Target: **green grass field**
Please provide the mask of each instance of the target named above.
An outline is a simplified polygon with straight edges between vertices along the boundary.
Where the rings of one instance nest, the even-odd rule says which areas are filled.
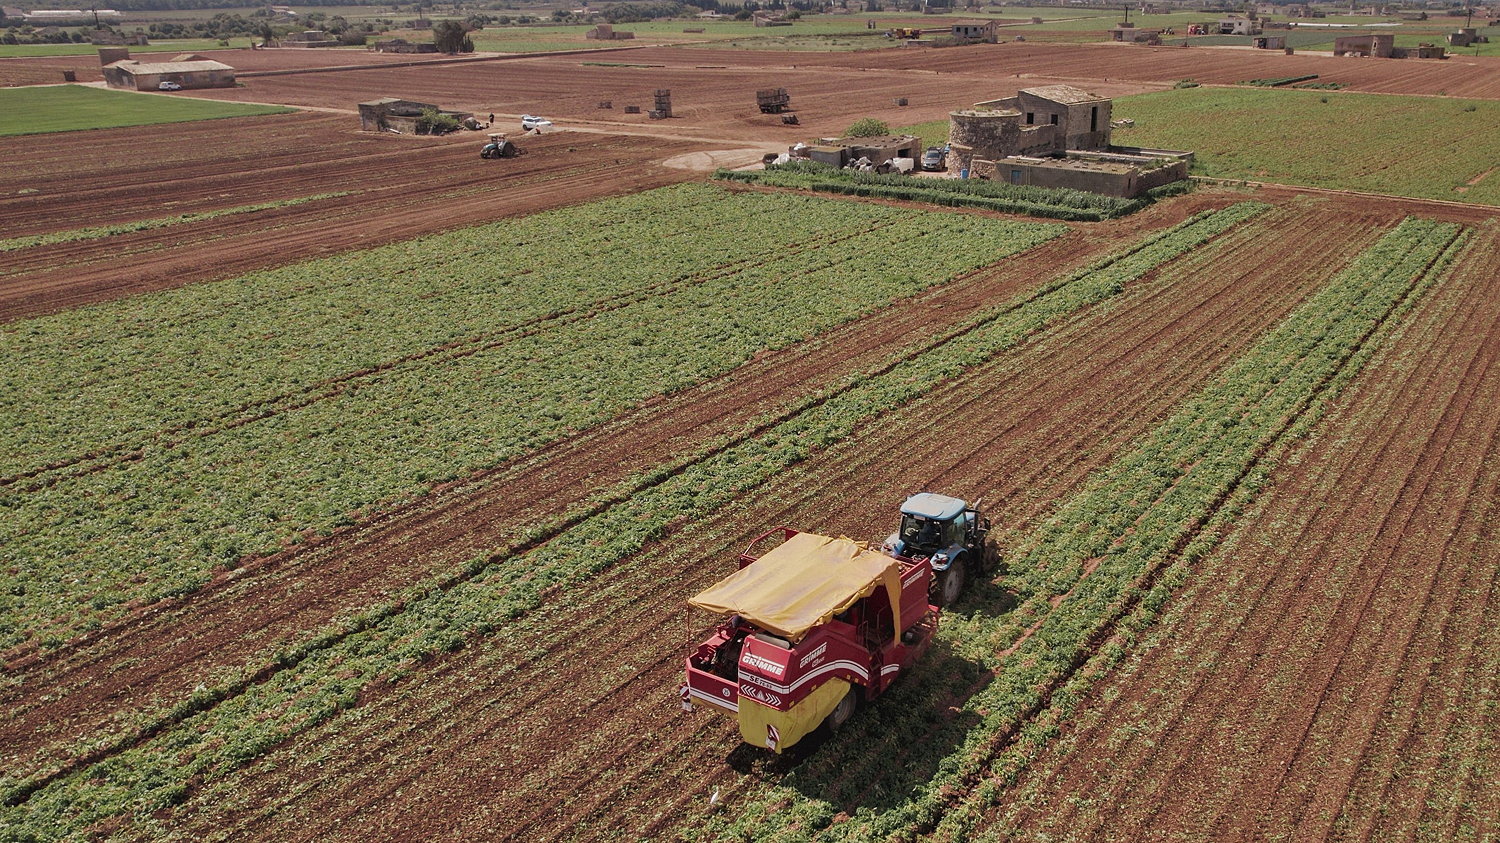
[[[60,44],[0,45],[0,58],[74,55],[94,57],[99,47],[90,43],[77,44]],[[160,40],[147,46],[130,46],[131,53],[167,53],[198,52],[225,48],[215,39]],[[241,37],[228,39],[232,48],[249,48],[252,39]]]
[[[248,105],[151,95],[70,85],[0,89],[0,136],[10,136],[181,122],[232,117],[287,113],[296,109]]]
[[[1135,119],[1135,127],[1113,132],[1116,144],[1193,150],[1198,154],[1194,172],[1212,177],[1255,180],[1500,205],[1500,131],[1500,102],[1314,91],[1195,88],[1137,95],[1115,99],[1113,117]]]

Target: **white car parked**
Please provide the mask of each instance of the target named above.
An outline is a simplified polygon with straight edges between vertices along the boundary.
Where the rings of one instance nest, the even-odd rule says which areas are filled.
[[[161,81],[158,86],[158,91],[178,91],[182,89],[182,87],[179,83],[172,81]]]
[[[544,131],[553,128],[553,123],[549,120],[542,117],[530,115],[522,115],[521,122],[523,131],[530,131],[540,129]]]

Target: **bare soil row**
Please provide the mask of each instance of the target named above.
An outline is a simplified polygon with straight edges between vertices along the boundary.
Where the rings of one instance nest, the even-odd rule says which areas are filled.
[[[1491,226],[1446,283],[1434,290],[1407,326],[1365,372],[1301,457],[1278,472],[1261,509],[1237,528],[1238,536],[1193,576],[1159,628],[1121,672],[1097,688],[1075,727],[1039,759],[1010,802],[993,813],[990,833],[998,839],[1066,832],[1080,841],[1152,835],[1160,839],[1252,838],[1281,833],[1308,839],[1447,839],[1495,832],[1500,802],[1485,781],[1500,752],[1484,731],[1495,729],[1496,613],[1500,603],[1500,561],[1495,537],[1500,515],[1493,492],[1500,480],[1500,422],[1490,410],[1500,398],[1500,334],[1490,302],[1500,286],[1500,251]]]
[[[733,434],[765,414],[774,414],[810,394],[923,345],[934,320],[983,308],[1138,237],[1142,228],[1168,227],[1200,209],[1227,205],[1233,197],[1205,195],[1157,207],[1134,219],[1078,229],[1031,252],[908,300],[791,349],[763,356],[730,374],[692,390],[658,400],[611,423],[504,466],[323,541],[256,562],[184,599],[143,608],[133,619],[50,654],[12,653],[10,669],[20,682],[0,693],[8,714],[0,739],[27,758],[38,754],[65,761],[67,748],[126,714],[145,714],[184,699],[202,679],[260,665],[341,615],[375,604],[432,574],[461,567],[465,560],[511,543],[538,521],[581,507],[645,469],[695,451],[714,438]],[[508,490],[527,489],[526,502],[518,504]]]
[[[373,246],[700,177],[701,173],[661,166],[658,152],[631,139],[613,135],[575,134],[525,139],[522,158],[497,161],[479,159],[480,135],[468,134],[446,139],[409,138],[359,133],[354,119],[321,113],[194,123],[170,132],[124,129],[58,135],[40,155],[31,139],[4,139],[0,146],[27,162],[0,177],[0,225],[12,236],[164,218],[337,193],[347,194],[300,204],[10,252],[0,275],[0,321],[18,319],[98,301],[231,276],[313,257]],[[109,151],[100,170],[76,167],[77,156],[99,146]],[[684,152],[709,148],[686,141]]]
[[[1330,231],[1330,241],[1284,249],[1263,236],[1241,238],[1225,257],[1232,271],[1173,284],[1144,279],[1117,305],[1101,308],[1036,345],[999,359],[897,412],[707,522],[689,525],[600,578],[594,587],[556,596],[523,622],[385,689],[371,689],[360,708],[271,753],[262,764],[195,794],[172,820],[188,836],[216,829],[251,835],[357,833],[362,837],[459,839],[496,826],[525,839],[684,834],[687,838],[715,787],[732,807],[737,794],[776,772],[740,748],[731,723],[702,714],[680,718],[673,695],[683,651],[707,620],[680,609],[684,598],[723,574],[735,549],[768,525],[787,523],[864,538],[882,530],[902,494],[929,486],[987,499],[1001,523],[1025,525],[1141,433],[1335,270],[1321,249],[1334,239],[1355,249],[1374,237],[1370,218],[1350,215]],[[1295,230],[1321,215],[1320,209],[1299,209],[1282,214],[1273,229]],[[392,799],[411,809],[391,814]],[[378,763],[379,775],[360,773]]]

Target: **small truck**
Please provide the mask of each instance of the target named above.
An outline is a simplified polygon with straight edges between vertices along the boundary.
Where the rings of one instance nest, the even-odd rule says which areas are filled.
[[[686,659],[686,681],[678,688],[684,710],[703,704],[736,716],[743,741],[781,754],[820,727],[832,731],[846,723],[861,702],[876,699],[929,648],[936,631],[942,608],[932,600],[935,554],[910,556],[868,548],[864,543],[781,527],[758,536],[739,557],[739,570],[689,600],[692,605],[727,616]],[[956,515],[975,516],[972,531],[946,533],[940,525],[938,536],[978,536],[975,557],[983,560],[986,523],[961,500]],[[915,507],[923,523],[954,508],[948,504],[934,514],[927,501]],[[945,570],[969,570],[969,563],[955,553],[945,559]],[[963,577],[950,579],[961,590]],[[913,542],[913,552],[927,546]]]

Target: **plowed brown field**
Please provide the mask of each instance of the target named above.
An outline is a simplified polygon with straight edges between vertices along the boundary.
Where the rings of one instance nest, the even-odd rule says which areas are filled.
[[[686,597],[721,576],[734,551],[766,525],[784,523],[863,537],[888,520],[889,499],[916,488],[939,487],[986,499],[1000,522],[1024,530],[1338,270],[1327,254],[1354,254],[1400,218],[1399,210],[1335,200],[1294,201],[1219,243],[1198,263],[1171,263],[1131,286],[1124,296],[886,416],[716,517],[679,527],[587,588],[555,595],[504,635],[481,638],[396,684],[367,687],[356,709],[292,740],[235,775],[203,782],[170,818],[185,840],[244,835],[263,838],[470,839],[500,834],[511,839],[694,836],[710,793],[729,800],[767,776],[723,718],[677,713],[673,696],[683,650],[704,620],[679,609]],[[1203,204],[1225,203],[1230,197],[1198,197],[1131,221],[1097,227],[861,320],[811,343],[760,359],[729,378],[643,409],[607,427],[308,548],[265,561],[175,604],[159,606],[71,647],[15,665],[16,684],[5,693],[5,740],[47,755],[187,696],[196,681],[248,668],[333,618],[477,552],[516,541],[517,525],[621,490],[617,484],[632,470],[684,451],[913,345],[936,313],[962,312],[1045,280],[1027,267],[1078,265],[1145,227],[1162,227]],[[932,436],[935,414],[958,436]],[[1317,226],[1317,240],[1284,236]]]
[[[1500,488],[1500,324],[1488,303],[1500,292],[1500,239],[1493,227],[1449,283],[1435,292],[1295,465],[1286,466],[1261,510],[1239,528],[1241,537],[1197,572],[1157,633],[1119,675],[1099,688],[1078,728],[1041,759],[1021,789],[1027,798],[996,812],[991,829],[998,840],[1065,833],[1078,840],[1159,839],[1259,839],[1279,834],[1300,839],[1484,839],[1496,833],[1500,810],[1493,779],[1500,569],[1496,488]]]
[[[0,152],[15,163],[0,174],[0,229],[13,236],[170,217],[336,193],[345,194],[292,206],[183,223],[108,237],[34,247],[10,254],[0,272],[0,321],[212,278],[221,278],[314,256],[370,246],[699,177],[699,173],[664,167],[660,150],[627,137],[577,133],[525,139],[523,156],[511,160],[483,161],[478,154],[481,135],[417,138],[359,133],[353,116],[310,113],[182,124],[167,131],[152,127],[50,135],[44,147],[34,138],[0,138]],[[688,152],[714,147],[681,141],[673,151]]]
[[[1500,210],[1277,188],[1253,195],[1275,207],[1224,233],[870,420],[702,519],[674,519],[642,549],[583,579],[548,587],[534,607],[359,687],[345,706],[306,728],[268,709],[249,714],[286,726],[268,745],[187,777],[169,800],[94,824],[86,834],[106,839],[473,840],[703,839],[737,810],[794,778],[799,761],[743,747],[729,718],[677,708],[682,657],[713,621],[684,600],[724,575],[747,540],[775,524],[878,540],[903,495],[928,488],[979,499],[1004,533],[1032,530],[1409,213],[1475,228],[1462,260],[1397,323],[1356,379],[1114,673],[1107,675],[1015,784],[983,770],[945,799],[973,810],[980,838],[1001,839],[1483,839],[1500,829],[1494,778],[1500,717],[1500,543],[1500,368]],[[0,270],[0,322],[698,177],[710,153],[828,134],[904,95],[912,122],[939,117],[983,90],[1076,79],[1107,95],[1152,89],[1187,76],[1212,83],[1314,71],[1357,90],[1500,97],[1500,60],[1362,61],[1223,50],[1005,44],[992,47],[826,55],[647,48],[613,60],[661,67],[594,67],[567,56],[259,76],[222,95],[338,111],[0,140],[0,227],[12,237],[328,196],[292,205],[11,252]],[[191,757],[197,715],[216,715],[294,672],[292,653],[354,638],[348,619],[377,611],[399,620],[424,585],[484,558],[516,560],[730,443],[746,442],[855,381],[919,356],[974,314],[1023,295],[1193,215],[1252,197],[1229,191],[1192,193],[1117,222],[1073,225],[1066,235],[623,414],[609,422],[278,555],[248,562],[189,595],[151,605],[55,649],[5,652],[0,733],[8,763],[5,812],[44,802],[52,783],[114,786],[109,763],[139,750],[165,759]],[[475,135],[433,140],[357,133],[353,103],[395,94],[488,113],[538,111],[598,129],[524,138],[522,159],[480,161]],[[878,812],[936,775],[921,760],[899,770],[896,796],[866,788],[904,760],[899,752],[839,758],[842,796],[808,792],[850,815]],[[863,722],[969,726],[965,694],[909,712],[877,699]],[[788,86],[804,125],[790,128],[754,109],[755,88]],[[1015,596],[983,582],[953,615],[1010,612]],[[670,86],[679,119],[654,122],[619,110]],[[923,669],[962,677],[973,666],[938,646]],[[351,55],[364,64],[409,57],[311,53],[288,60],[313,70]],[[0,82],[46,71],[58,64],[0,65]],[[282,60],[255,52],[241,66]]]

